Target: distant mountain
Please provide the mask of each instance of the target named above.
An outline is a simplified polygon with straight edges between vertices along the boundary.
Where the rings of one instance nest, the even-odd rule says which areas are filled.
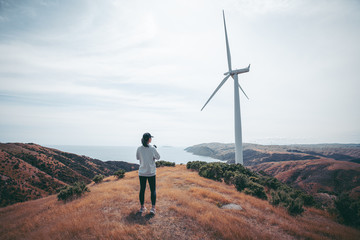
[[[119,169],[123,169],[127,171],[138,170],[138,165],[120,161],[109,161],[105,162],[87,157],[60,151],[56,149],[44,147],[36,144],[10,143],[4,144],[0,142],[0,206],[2,207],[7,205],[32,199],[36,199],[56,192],[56,190],[68,184],[72,184],[78,181],[82,181],[88,184],[95,175],[100,174],[107,176],[112,174]]]
[[[356,163],[360,163],[360,144],[319,144],[297,145],[263,145],[246,143],[243,145],[244,163],[245,166],[250,166],[265,162],[269,162],[302,160],[326,158],[341,161],[347,161]],[[235,159],[235,144],[213,143],[203,143],[186,148],[185,150],[196,155],[206,156],[232,163]]]
[[[355,198],[360,197],[360,144],[325,144],[303,145],[266,145],[248,144],[244,143],[244,165],[255,171],[261,171],[275,177],[281,181],[302,189],[310,193],[323,202],[332,202],[331,199],[344,192],[348,192]],[[197,155],[207,156],[233,163],[235,158],[235,144],[209,143],[205,143],[186,148],[185,150]]]

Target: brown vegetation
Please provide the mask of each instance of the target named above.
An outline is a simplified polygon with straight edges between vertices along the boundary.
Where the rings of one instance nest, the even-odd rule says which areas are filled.
[[[343,192],[350,192],[355,196],[357,192],[360,185],[360,164],[350,162],[346,162],[323,158],[316,160],[290,161],[282,162],[269,162],[256,165],[251,167],[251,169],[258,172],[263,171],[268,174],[275,177],[282,182],[290,184],[293,186],[303,189],[309,193],[315,194],[324,191],[340,195]]]
[[[158,168],[157,173],[157,214],[153,217],[147,213],[140,216],[136,213],[139,209],[138,196],[139,185],[137,172],[126,173],[125,177],[119,180],[114,177],[105,178],[103,183],[89,185],[90,192],[80,198],[67,203],[57,200],[55,195],[32,201],[17,204],[0,209],[0,239],[360,239],[360,231],[337,223],[324,211],[308,208],[302,216],[294,217],[288,215],[284,209],[275,207],[264,201],[238,192],[233,186],[200,177],[198,173],[187,169],[183,166]],[[244,210],[221,209],[221,205],[231,203],[240,204]],[[149,191],[147,188],[145,205],[150,207]]]
[[[266,145],[250,144],[244,143],[244,165],[250,169],[258,172],[261,171],[278,179],[283,182],[312,194],[317,199],[326,207],[331,207],[335,198],[343,193],[348,193],[355,199],[360,199],[360,144],[320,144],[298,145]],[[234,144],[211,143],[204,143],[187,148],[186,150],[195,154],[208,156],[234,163],[235,152],[235,148]]]
[[[92,178],[97,174],[110,175],[121,168],[128,171],[138,169],[138,165],[119,161],[114,161],[104,162],[84,156],[81,156],[34,144],[10,143],[6,144],[0,143],[0,207],[6,206],[13,203],[26,201],[31,199],[35,199],[55,193],[57,189],[62,187],[67,184],[72,184],[78,181],[82,181],[86,183],[90,183]]]

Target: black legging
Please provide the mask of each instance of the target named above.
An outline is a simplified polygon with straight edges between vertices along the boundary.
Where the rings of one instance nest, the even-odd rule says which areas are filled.
[[[150,187],[151,195],[151,199],[152,205],[155,205],[156,201],[156,176],[147,177],[143,176],[139,176],[140,184],[140,189],[139,198],[141,205],[144,205],[144,198],[146,186],[146,180],[148,179]]]

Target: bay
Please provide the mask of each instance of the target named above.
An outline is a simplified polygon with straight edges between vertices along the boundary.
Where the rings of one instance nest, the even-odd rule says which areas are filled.
[[[130,163],[140,163],[136,158],[136,154],[137,146],[87,146],[65,145],[51,145],[46,147],[48,147],[57,149],[61,151],[72,153],[79,155],[84,155],[96,159],[103,161],[122,161]],[[215,162],[219,162],[220,160],[207,157],[194,155],[191,153],[185,151],[184,148],[179,147],[161,146],[157,148],[157,150],[161,156],[160,160],[166,160],[164,161],[174,162],[177,164],[185,164],[189,161],[198,161]]]

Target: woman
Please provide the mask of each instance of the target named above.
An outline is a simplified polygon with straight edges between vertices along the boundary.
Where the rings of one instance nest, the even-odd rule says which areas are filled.
[[[151,197],[152,207],[149,213],[155,214],[156,210],[155,211],[156,197],[156,168],[155,159],[159,160],[160,156],[156,149],[150,145],[153,136],[149,133],[144,133],[141,141],[143,146],[138,147],[136,154],[136,158],[140,161],[139,173],[140,187],[139,199],[141,204],[140,213],[144,212],[146,209],[144,205],[144,197],[146,186],[146,182],[148,179],[149,183],[151,192]]]

